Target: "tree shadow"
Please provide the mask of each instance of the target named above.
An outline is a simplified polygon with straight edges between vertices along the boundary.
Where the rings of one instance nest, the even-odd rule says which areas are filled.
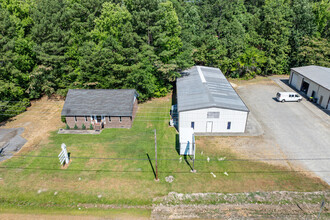
[[[146,154],[148,158],[148,160],[152,169],[155,179],[156,179],[156,173],[152,164],[150,157],[148,153],[146,153]]]
[[[7,119],[3,120],[5,121],[0,122],[0,127],[5,127],[7,123],[14,121],[16,120],[13,118],[9,118]]]
[[[172,98],[171,96],[172,100],[172,105],[176,105],[177,103],[177,97],[176,99],[177,95],[176,88],[176,84],[174,81],[173,85]]]

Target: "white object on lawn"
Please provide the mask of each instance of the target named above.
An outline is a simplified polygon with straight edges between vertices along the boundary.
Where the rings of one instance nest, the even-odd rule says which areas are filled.
[[[219,160],[217,161],[222,161],[226,159],[226,157],[221,157],[217,159]]]
[[[63,164],[65,161],[65,164],[69,164],[69,160],[68,153],[66,147],[66,146],[63,142],[61,146],[62,150],[61,152],[58,156],[61,164]]]

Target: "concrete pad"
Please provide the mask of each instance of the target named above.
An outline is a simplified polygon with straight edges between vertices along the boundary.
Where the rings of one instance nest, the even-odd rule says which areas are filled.
[[[71,130],[59,129],[58,134],[99,134],[103,131],[101,129],[100,131],[94,130]]]
[[[24,128],[13,128],[9,129],[0,129],[0,162],[9,159],[17,152],[18,152],[27,141],[27,140],[23,138],[19,135],[23,134]]]

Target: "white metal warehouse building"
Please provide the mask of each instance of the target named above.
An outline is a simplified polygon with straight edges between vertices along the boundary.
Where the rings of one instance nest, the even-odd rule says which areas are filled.
[[[194,134],[203,133],[243,133],[245,131],[249,110],[220,70],[221,69],[201,66],[196,66],[183,72],[181,77],[177,79],[177,99],[178,123],[179,133],[182,129],[193,128]]]
[[[289,84],[290,84],[299,91],[303,92],[309,97],[313,97],[319,105],[326,109],[330,110],[330,68],[323,67],[319,66],[305,66],[303,67],[291,68],[291,72],[289,80]]]

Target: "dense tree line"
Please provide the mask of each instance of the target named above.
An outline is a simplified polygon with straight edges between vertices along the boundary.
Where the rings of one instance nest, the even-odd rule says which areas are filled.
[[[197,64],[218,67],[229,77],[251,78],[257,75],[282,74],[288,73],[290,67],[314,64],[330,67],[330,47],[329,43],[330,29],[330,0],[182,0],[10,0],[0,0],[0,74],[1,120],[23,110],[28,104],[30,99],[35,99],[45,95],[58,94],[64,96],[69,88],[134,88],[138,90],[141,100],[162,96],[168,93],[180,71]]]

